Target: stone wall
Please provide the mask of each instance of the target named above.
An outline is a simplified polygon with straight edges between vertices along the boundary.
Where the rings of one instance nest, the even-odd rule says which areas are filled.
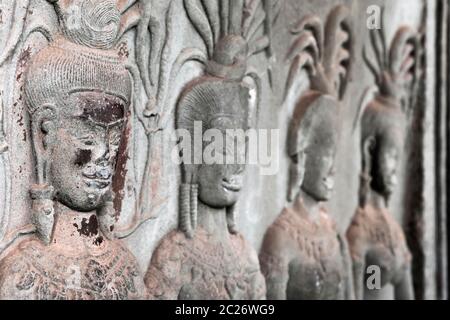
[[[374,87],[374,80],[363,58],[363,46],[370,47],[367,7],[374,5],[384,7],[383,24],[387,44],[391,43],[399,27],[407,25],[423,33],[423,70],[421,83],[416,92],[418,100],[408,118],[406,143],[398,171],[398,185],[389,203],[391,213],[404,229],[413,257],[414,286],[417,298],[433,299],[446,297],[444,281],[446,260],[445,242],[446,158],[446,136],[442,136],[448,128],[446,95],[446,32],[440,11],[448,9],[445,1],[431,0],[346,0],[282,0],[281,14],[273,27],[271,40],[272,57],[265,50],[249,59],[249,69],[255,70],[261,80],[262,90],[256,93],[261,103],[255,124],[258,129],[279,129],[277,156],[280,168],[275,175],[261,176],[259,165],[249,165],[246,169],[244,187],[237,205],[237,228],[258,252],[261,247],[264,235],[286,205],[289,181],[289,159],[287,148],[288,128],[297,99],[307,90],[309,82],[306,72],[299,74],[289,95],[284,95],[290,64],[284,57],[296,36],[289,32],[301,18],[309,14],[316,14],[324,22],[335,5],[344,4],[350,9],[352,24],[352,55],[348,86],[342,104],[342,112],[339,116],[340,131],[337,148],[335,189],[331,200],[326,205],[340,232],[345,233],[358,206],[361,165],[360,135],[358,113],[366,93]],[[144,110],[148,101],[143,77],[135,77],[133,82],[136,105],[130,111],[131,116],[126,129],[128,145],[119,158],[119,172],[114,185],[116,196],[114,207],[120,216],[115,228],[117,237],[121,238],[136,258],[142,273],[146,272],[153,252],[163,237],[178,227],[181,174],[181,168],[170,159],[177,142],[172,139],[175,128],[175,107],[181,93],[188,83],[203,73],[204,67],[196,61],[191,61],[171,73],[171,69],[186,47],[205,53],[204,42],[189,18],[183,0],[173,0],[150,7],[150,1],[141,1],[137,13],[127,10],[129,27],[114,48],[132,69],[139,69],[139,55],[147,52],[147,60],[153,44],[150,33],[139,34],[145,10],[151,11],[151,18],[161,23],[161,34],[166,36],[160,57],[148,66],[164,84],[154,88],[152,100],[160,94],[165,115],[160,125],[163,130],[147,135],[140,119],[151,128],[151,120],[137,113]],[[4,257],[21,238],[32,237],[30,186],[35,180],[35,164],[31,141],[30,122],[23,89],[25,73],[33,56],[48,44],[48,35],[58,35],[59,24],[53,5],[46,0],[0,1],[0,97],[3,109],[3,126],[8,149],[0,154],[0,238]],[[117,3],[135,3],[130,0]]]

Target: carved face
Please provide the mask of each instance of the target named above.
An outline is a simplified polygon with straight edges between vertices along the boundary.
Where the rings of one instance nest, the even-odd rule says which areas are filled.
[[[199,186],[199,199],[204,203],[212,207],[221,208],[233,205],[237,202],[240,191],[243,186],[243,179],[245,166],[244,162],[235,161],[231,164],[202,164],[197,167],[197,178]],[[226,129],[231,129],[239,127],[237,119],[222,117],[210,123],[210,127],[218,129],[222,132],[222,136],[225,137],[223,146],[222,155],[225,162],[227,155],[237,155],[234,160],[245,159],[246,145],[239,144],[239,140],[226,135]]]
[[[53,144],[50,155],[51,165],[50,171],[52,184],[55,188],[58,200],[62,203],[73,209],[81,211],[89,211],[98,208],[104,201],[103,197],[110,191],[118,149],[122,137],[125,119],[125,104],[122,100],[106,94],[98,93],[79,93],[70,97],[73,108],[62,108],[58,117],[57,126],[54,130]]]
[[[305,192],[317,201],[326,201],[330,199],[334,186],[334,175],[335,149],[334,144],[331,140],[329,143],[314,143],[308,146],[305,151],[305,169],[302,188]]]
[[[391,195],[394,189],[397,184],[397,167],[399,154],[398,149],[394,145],[386,144],[382,144],[376,151],[375,161],[373,161],[372,184],[372,188],[376,191],[386,196]]]

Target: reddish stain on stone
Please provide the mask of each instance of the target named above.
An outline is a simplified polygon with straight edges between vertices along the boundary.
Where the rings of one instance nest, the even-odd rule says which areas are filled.
[[[118,152],[116,168],[116,172],[112,184],[112,189],[115,195],[113,202],[113,206],[117,217],[119,216],[121,211],[124,194],[123,190],[125,185],[125,180],[127,173],[126,165],[129,158],[128,155],[128,150],[127,148],[131,131],[129,121],[127,121],[126,125],[120,146]],[[128,119],[131,117],[128,113]]]
[[[18,66],[21,68],[25,66],[30,59],[31,57],[31,47],[29,46],[24,50],[22,51],[19,57],[18,62]]]

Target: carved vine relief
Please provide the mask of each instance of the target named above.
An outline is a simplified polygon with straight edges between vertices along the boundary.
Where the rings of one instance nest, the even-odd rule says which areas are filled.
[[[293,40],[284,57],[290,66],[284,95],[289,96],[306,71],[309,89],[297,95],[288,130],[287,149],[290,162],[288,204],[267,231],[259,254],[237,229],[236,212],[244,184],[246,166],[242,164],[195,164],[194,156],[180,165],[179,227],[165,236],[154,251],[145,274],[129,249],[119,239],[128,237],[149,219],[162,218],[160,206],[167,202],[158,185],[163,179],[163,159],[156,140],[174,119],[176,128],[194,134],[195,122],[202,121],[203,130],[217,129],[226,135],[226,129],[249,129],[258,125],[264,81],[260,75],[267,73],[269,90],[275,78],[272,66],[276,59],[273,38],[284,0],[46,0],[56,20],[33,18],[30,0],[12,1],[11,31],[0,54],[0,70],[7,64],[13,65],[19,49],[24,50],[30,36],[38,32],[46,44],[38,50],[13,66],[25,70],[16,83],[23,95],[27,130],[34,170],[29,190],[29,210],[24,213],[31,223],[18,230],[9,230],[8,184],[11,143],[6,119],[13,109],[0,90],[0,178],[1,204],[0,228],[0,299],[297,299],[343,299],[364,298],[363,271],[367,264],[383,265],[383,284],[392,283],[398,299],[413,298],[411,282],[411,258],[400,226],[389,213],[387,204],[394,187],[395,171],[403,146],[409,101],[419,78],[419,34],[406,26],[399,29],[388,52],[382,31],[370,33],[378,67],[365,56],[369,68],[374,74],[378,91],[374,99],[361,110],[361,145],[363,164],[361,176],[360,205],[345,238],[339,233],[335,222],[325,207],[334,188],[335,161],[344,99],[354,57],[355,38],[348,7],[340,5],[332,9],[325,22],[316,15],[307,15],[290,30]],[[115,183],[126,179],[124,166],[130,149],[140,147],[143,142],[129,136],[139,127],[146,136],[144,163],[136,185],[132,217],[126,225],[118,226],[122,195]],[[181,6],[202,43],[199,47],[186,46],[174,53],[173,41],[179,41],[174,23]],[[186,64],[195,61],[203,67],[202,75],[188,82],[180,94],[173,89],[179,73]],[[226,138],[223,152],[225,156],[236,142]],[[247,152],[247,143],[237,140],[238,151]],[[266,63],[256,69],[252,59]],[[249,94],[256,91],[256,99]]]
[[[377,60],[375,64],[365,52],[364,56],[368,66],[373,73],[378,91],[373,99],[363,108],[360,122],[362,165],[359,207],[347,232],[348,239],[353,262],[355,289],[356,297],[360,299],[368,298],[369,293],[365,289],[365,268],[369,265],[382,266],[382,288],[391,283],[394,287],[395,299],[414,299],[411,275],[411,257],[402,228],[389,211],[388,203],[397,183],[397,170],[402,154],[404,142],[406,136],[407,114],[413,103],[411,98],[415,95],[420,71],[420,34],[408,26],[403,26],[397,31],[388,50],[386,46],[383,29],[371,32],[371,43]],[[372,298],[378,298],[376,293]]]

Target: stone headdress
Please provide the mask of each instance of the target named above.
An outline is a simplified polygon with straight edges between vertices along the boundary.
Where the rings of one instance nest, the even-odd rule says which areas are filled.
[[[197,1],[185,0],[184,3],[188,16],[204,42],[208,57],[205,63],[205,75],[191,82],[183,92],[178,103],[176,119],[176,126],[192,132],[194,121],[201,121],[206,127],[214,117],[226,117],[232,120],[237,129],[246,129],[250,125],[251,117],[251,111],[249,105],[249,92],[243,81],[246,76],[251,76],[259,87],[259,77],[250,71],[248,65],[249,58],[262,51],[270,48],[270,41],[267,30],[278,15],[273,11],[279,11],[279,2],[268,0],[264,1],[258,0],[251,1],[243,0],[203,0]],[[198,187],[195,181],[189,181],[188,173],[184,164],[183,181],[181,188],[180,228],[188,237],[192,237],[196,226]],[[227,216],[229,231],[235,234],[234,206],[227,209]],[[271,19],[270,23],[266,23],[268,15]]]
[[[37,178],[36,184],[31,188],[32,206],[32,220],[35,225],[39,236],[47,244],[50,240],[54,221],[53,204],[54,191],[48,180],[49,160],[40,150],[42,146],[37,142],[36,135],[42,135],[40,125],[37,120],[43,114],[51,118],[55,116],[52,109],[70,108],[69,97],[72,93],[81,92],[103,92],[122,99],[127,107],[130,105],[132,90],[131,78],[123,60],[113,48],[119,38],[123,24],[118,2],[113,0],[85,0],[75,1],[49,0],[54,6],[59,20],[60,30],[58,34],[49,37],[50,43],[36,54],[30,61],[26,72],[24,86],[27,108],[31,117],[31,124],[36,162]],[[114,212],[111,198],[103,209],[99,211],[100,224],[106,236],[110,236],[110,225],[114,223]]]
[[[307,147],[317,145],[326,145],[332,147],[336,144],[338,132],[338,124],[341,101],[344,95],[350,75],[352,48],[352,36],[349,10],[344,6],[337,6],[331,12],[324,27],[319,17],[312,15],[304,17],[291,31],[296,37],[285,58],[292,62],[286,85],[286,95],[292,89],[300,70],[306,70],[310,80],[310,89],[300,97],[295,107],[289,129],[288,138],[288,152],[291,159],[290,174],[290,183],[288,197],[289,201],[293,201],[303,181],[304,169],[304,152]]]
[[[373,63],[364,48],[364,60],[375,78],[377,92],[373,100],[365,105],[361,104],[356,120],[360,120],[362,159],[362,166],[360,196],[360,206],[364,206],[372,178],[373,163],[382,146],[389,146],[401,150],[404,143],[407,115],[415,103],[417,88],[421,71],[420,57],[421,53],[421,42],[420,33],[407,26],[402,26],[396,32],[389,48],[387,48],[383,29],[370,31],[370,39],[377,63]]]

